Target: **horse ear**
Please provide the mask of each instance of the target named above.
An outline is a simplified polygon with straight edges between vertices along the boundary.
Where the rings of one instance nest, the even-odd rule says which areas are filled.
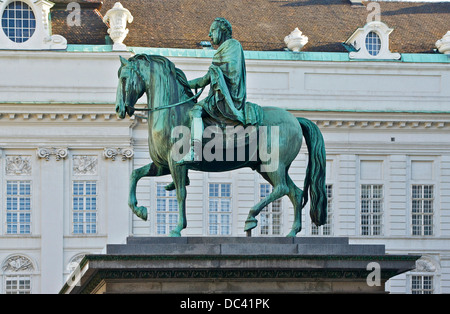
[[[121,56],[120,55],[120,60],[122,65],[124,66],[128,65],[129,61]]]

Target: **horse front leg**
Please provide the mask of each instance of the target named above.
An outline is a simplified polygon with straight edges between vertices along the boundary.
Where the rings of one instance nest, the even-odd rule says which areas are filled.
[[[187,227],[186,210],[186,200],[187,192],[186,188],[187,180],[186,181],[188,169],[184,166],[173,163],[170,166],[171,173],[175,186],[178,205],[179,211],[178,219],[178,223],[176,227],[171,231],[169,236],[174,237],[181,237],[181,231]]]
[[[148,215],[147,208],[143,206],[138,206],[137,203],[136,190],[138,181],[143,177],[156,176],[166,175],[170,173],[167,169],[157,167],[154,163],[150,163],[150,164],[134,170],[133,171],[130,177],[130,185],[128,203],[129,206],[135,215],[145,221],[148,219]]]

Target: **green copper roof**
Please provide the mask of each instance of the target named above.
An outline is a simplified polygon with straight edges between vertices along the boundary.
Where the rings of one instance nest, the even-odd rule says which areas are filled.
[[[370,62],[393,62],[416,63],[450,63],[450,56],[438,53],[432,54],[417,54],[405,53],[401,54],[401,60],[375,60],[371,59],[353,60],[349,58],[348,53],[332,52],[310,52],[306,51],[297,53],[288,51],[245,51],[245,58],[252,60],[268,60],[291,61],[316,61],[339,62],[359,62],[363,61]],[[138,54],[142,53],[160,55],[170,57],[212,58],[216,50],[208,49],[188,49],[166,48],[129,47],[128,47],[128,51]],[[68,45],[67,52],[112,52],[112,45]]]

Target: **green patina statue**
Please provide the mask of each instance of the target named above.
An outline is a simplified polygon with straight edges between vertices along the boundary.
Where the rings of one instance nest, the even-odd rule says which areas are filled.
[[[134,170],[130,178],[129,206],[140,219],[148,220],[147,208],[137,205],[136,190],[138,181],[143,177],[171,175],[174,182],[165,189],[175,189],[179,208],[178,225],[171,231],[170,236],[180,236],[183,229],[187,227],[186,212],[186,187],[189,183],[188,171],[222,172],[248,167],[260,173],[273,187],[272,193],[251,208],[243,229],[248,232],[257,226],[257,216],[264,207],[286,194],[294,205],[294,222],[288,236],[295,236],[301,229],[301,212],[311,196],[310,213],[312,221],[318,226],[326,223],[327,211],[327,200],[325,184],[325,148],[322,134],[316,125],[307,119],[295,117],[285,110],[275,107],[262,107],[246,101],[246,76],[244,56],[241,44],[231,37],[231,25],[227,20],[220,18],[214,21],[210,29],[210,35],[215,45],[219,46],[206,76],[188,82],[184,73],[165,57],[141,54],[128,59],[121,58],[116,104],[117,117],[125,118],[126,114],[132,116],[136,110],[147,110],[149,151],[152,162],[144,167]],[[298,188],[288,174],[289,167],[300,151],[303,136],[308,147],[309,157],[304,183],[304,191]],[[200,102],[195,102],[200,93],[193,94],[191,88],[202,88],[210,84],[210,94]],[[147,109],[135,108],[137,100],[147,94]]]
[[[186,164],[194,162],[198,162],[201,157],[196,155],[195,146],[202,142],[202,137],[204,129],[202,119],[205,115],[210,117],[219,122],[225,120],[235,121],[243,125],[256,125],[259,117],[254,115],[255,110],[250,107],[254,104],[246,103],[246,68],[243,48],[237,40],[232,38],[232,26],[225,18],[216,18],[210,28],[209,35],[213,44],[219,46],[213,58],[212,63],[206,75],[202,77],[188,82],[191,89],[203,88],[208,85],[211,86],[209,94],[206,98],[194,106],[190,112],[192,124],[193,135],[192,139],[191,150],[179,164]]]

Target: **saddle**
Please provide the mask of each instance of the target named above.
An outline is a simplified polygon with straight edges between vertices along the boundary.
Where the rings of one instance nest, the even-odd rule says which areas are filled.
[[[262,125],[263,119],[263,109],[258,105],[250,102],[246,102],[245,114],[246,125],[244,125],[240,122],[224,118],[220,122],[206,114],[203,118],[204,128],[206,129],[212,126],[217,128],[212,132],[216,134],[210,137],[212,138],[203,138],[203,147],[215,137],[220,132],[223,137],[223,149],[234,149],[235,153],[243,149],[246,153],[246,160],[252,160],[257,152],[258,134],[259,126]],[[251,147],[252,141],[256,141],[255,146]],[[256,148],[253,151],[252,148]]]

